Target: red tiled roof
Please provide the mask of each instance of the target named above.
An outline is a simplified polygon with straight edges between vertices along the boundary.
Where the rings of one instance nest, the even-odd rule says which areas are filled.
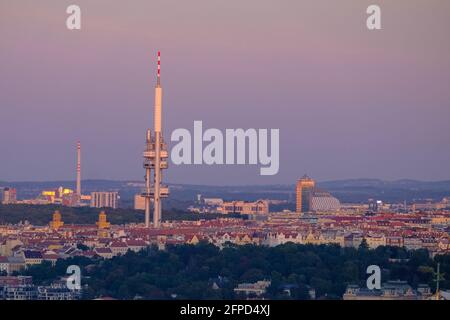
[[[95,251],[97,253],[112,253],[111,249],[109,248],[95,248],[94,252]]]

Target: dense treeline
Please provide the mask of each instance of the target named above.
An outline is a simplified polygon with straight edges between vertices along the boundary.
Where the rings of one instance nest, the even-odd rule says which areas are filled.
[[[46,225],[51,221],[53,212],[58,209],[61,212],[63,221],[68,224],[94,224],[98,219],[98,214],[102,209],[86,207],[70,207],[54,205],[26,205],[21,204],[17,205],[0,205],[0,225],[9,223],[14,224],[27,221],[34,225]],[[117,209],[105,208],[109,221],[113,224],[138,223],[143,222],[145,213],[141,210],[126,209],[120,208]],[[218,217],[218,214],[199,214],[189,213],[185,211],[173,209],[168,211],[163,211],[163,216],[164,220],[186,220],[213,219]]]
[[[84,298],[93,298],[101,296],[109,296],[122,299],[142,298],[147,299],[230,299],[237,298],[232,291],[239,283],[270,279],[272,283],[266,295],[269,299],[285,298],[282,288],[288,285],[291,289],[292,299],[308,299],[308,288],[316,289],[317,298],[340,299],[348,284],[364,284],[367,278],[366,269],[368,265],[376,264],[382,268],[382,281],[395,280],[405,280],[414,287],[424,282],[434,288],[434,272],[437,261],[441,262],[441,271],[450,275],[450,256],[437,256],[434,260],[429,258],[427,250],[407,251],[403,248],[391,247],[380,247],[374,250],[368,250],[364,245],[359,248],[342,248],[336,245],[299,245],[290,243],[272,248],[252,245],[240,246],[231,245],[221,250],[210,244],[202,243],[196,246],[190,245],[171,246],[165,251],[159,251],[155,248],[149,248],[138,253],[129,252],[125,255],[108,260],[93,260],[85,258],[74,258],[66,260],[59,260],[53,269],[48,263],[32,267],[25,273],[33,276],[36,282],[47,283],[64,274],[67,266],[74,264],[82,266],[83,283],[88,285]],[[450,288],[450,280],[441,281],[441,288]],[[213,289],[213,282],[220,285]]]

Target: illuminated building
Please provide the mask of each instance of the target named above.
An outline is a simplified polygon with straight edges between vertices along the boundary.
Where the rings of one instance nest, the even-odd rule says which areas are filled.
[[[56,210],[53,215],[53,218],[51,222],[50,221],[50,226],[53,230],[57,230],[63,226],[64,225],[64,221],[63,223],[60,212],[57,210]]]
[[[98,222],[96,222],[96,224],[98,228],[98,235],[101,237],[106,237],[108,233],[107,230],[110,226],[110,224],[107,220],[107,217],[105,211],[101,211],[98,218]]]
[[[315,181],[306,175],[305,175],[297,182],[296,189],[296,213],[304,213],[312,211],[312,201],[315,185]]]
[[[74,192],[72,189],[60,187],[54,190],[43,190],[39,198],[41,200],[48,201],[46,202],[52,204],[54,203],[67,205],[68,206],[73,205],[73,198]]]
[[[107,221],[107,217],[105,211],[101,211],[98,218],[98,222],[95,224],[97,225],[99,229],[105,229],[110,227],[110,223]]]

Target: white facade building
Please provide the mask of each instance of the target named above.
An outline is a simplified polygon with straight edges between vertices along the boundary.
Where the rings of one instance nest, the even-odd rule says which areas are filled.
[[[118,201],[119,197],[118,192],[92,192],[91,195],[91,202],[90,206],[92,207],[101,208],[114,208],[114,209],[118,207]]]

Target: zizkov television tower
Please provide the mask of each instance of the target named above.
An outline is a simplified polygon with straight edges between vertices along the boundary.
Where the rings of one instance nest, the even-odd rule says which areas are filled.
[[[167,148],[162,135],[162,90],[160,80],[160,53],[158,50],[157,79],[157,83],[155,89],[154,125],[154,135],[153,137],[150,129],[147,130],[146,141],[146,148],[143,154],[144,160],[144,167],[146,171],[145,179],[146,183],[145,188],[142,193],[142,195],[145,199],[145,226],[150,228],[150,209],[151,199],[153,199],[153,213],[153,228],[159,228],[161,223],[161,215],[162,211],[161,202],[161,198],[168,197],[169,191],[168,187],[161,184],[162,178],[162,170],[168,168],[168,164],[167,160],[168,156]],[[152,183],[152,170],[153,172],[153,186]]]

